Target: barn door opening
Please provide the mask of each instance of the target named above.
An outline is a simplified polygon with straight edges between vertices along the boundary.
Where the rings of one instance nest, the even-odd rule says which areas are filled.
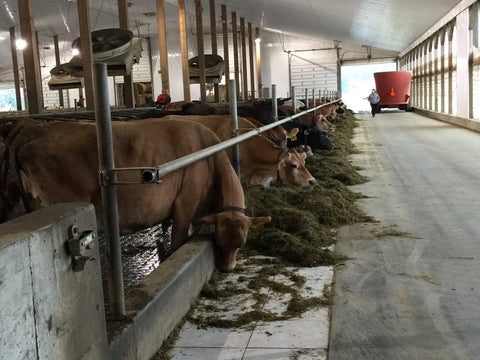
[[[367,98],[373,88],[375,88],[375,82],[373,74],[376,72],[392,71],[396,70],[396,62],[389,62],[387,63],[357,64],[347,65],[343,65],[341,69],[342,87],[342,98],[347,107],[355,112],[370,111],[370,106]]]

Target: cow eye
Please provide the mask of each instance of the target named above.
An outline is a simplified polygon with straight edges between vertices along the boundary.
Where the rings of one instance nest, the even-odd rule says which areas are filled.
[[[298,164],[294,163],[292,163],[291,166],[292,168],[297,169],[298,168]]]

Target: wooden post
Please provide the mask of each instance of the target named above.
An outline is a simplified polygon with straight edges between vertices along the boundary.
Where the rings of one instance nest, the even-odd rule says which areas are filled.
[[[225,87],[226,95],[225,100],[229,103],[229,87],[230,81],[229,83],[230,78],[229,57],[228,33],[228,27],[227,12],[226,5],[221,5],[222,16],[221,14],[222,22],[223,42],[223,46],[225,70],[225,82],[226,86]]]
[[[423,82],[424,80],[423,87],[423,107],[424,109],[428,109],[428,55],[427,57],[428,51],[428,44],[426,41],[423,46]]]
[[[188,57],[187,32],[186,25],[186,21],[185,0],[178,0],[179,12],[179,22],[180,38],[181,54],[182,64],[183,84],[184,100],[188,102],[191,101],[189,72]]]
[[[89,0],[77,0],[78,13],[78,17],[80,30],[81,46],[80,50],[81,54],[83,69],[85,88],[86,108],[89,110],[94,110],[94,105],[95,93],[93,83],[93,63],[92,46],[91,31],[89,11]]]
[[[203,32],[202,11],[202,7],[201,0],[195,0],[196,23],[197,37],[197,41],[199,72],[200,95],[200,99],[202,102],[206,102],[206,87],[205,66],[204,47]]]
[[[162,84],[162,91],[170,91],[169,86],[169,79],[168,58],[167,45],[166,32],[165,15],[164,4],[164,0],[156,0],[157,12],[157,18],[159,41],[160,63],[160,68]]]
[[[428,87],[429,91],[428,108],[429,110],[433,110],[433,79],[434,81],[433,74],[433,64],[435,57],[434,58],[433,44],[433,40],[431,39],[429,40],[428,49],[428,57],[427,55],[428,61],[429,85]]]
[[[255,28],[255,34],[256,50],[257,70],[257,78],[258,94],[258,98],[261,99],[263,98],[262,90],[261,71],[261,58],[260,43],[260,39],[259,28]]]
[[[254,68],[254,64],[253,43],[253,36],[252,23],[248,22],[248,28],[249,50],[249,57],[250,79],[250,83],[251,95],[250,97],[252,100],[255,99],[255,87]]]
[[[448,114],[453,114],[453,83],[452,85],[453,79],[453,51],[452,47],[453,41],[453,36],[454,30],[453,26],[450,26],[448,32]]]
[[[239,92],[240,94],[239,87],[240,80],[239,77],[239,62],[238,55],[239,57],[238,51],[237,30],[236,12],[232,12],[231,14],[232,18],[232,33],[233,39],[234,61],[234,68],[235,80],[236,90],[237,102],[239,98]]]
[[[248,99],[248,79],[247,62],[246,47],[245,20],[242,16],[240,19],[240,32],[241,36],[242,56],[242,79],[243,77],[242,82],[243,87],[242,96],[243,101]]]
[[[25,84],[27,95],[27,106],[30,114],[38,114],[43,107],[42,94],[42,89],[40,75],[37,70],[39,68],[38,47],[34,26],[33,14],[30,0],[18,0],[18,6],[20,21],[21,37],[27,42],[27,46],[23,51],[25,78]]]
[[[216,23],[215,4],[215,0],[210,0],[210,18],[211,32],[211,36],[212,54],[214,55],[218,55],[217,40]],[[214,100],[215,102],[219,102],[219,85],[218,83],[214,83]]]
[[[440,81],[441,85],[441,89],[440,93],[441,101],[440,112],[444,113],[445,111],[445,40],[446,34],[443,30],[440,38],[441,54],[441,58],[440,71],[441,77]]]
[[[10,27],[10,40],[12,56],[12,64],[14,75],[14,82],[16,97],[16,104],[17,110],[22,110],[20,80],[17,55],[16,44],[15,32],[14,27]]]
[[[135,104],[133,82],[133,78],[131,73],[124,76],[124,88],[123,86],[124,92],[123,91],[124,98],[124,103],[126,108],[134,108]],[[118,0],[119,25],[123,29],[129,29],[128,22],[128,9],[126,0]]]
[[[437,35],[434,39],[434,45],[433,49],[435,50],[433,52],[434,56],[433,55],[434,66],[434,111],[438,112],[439,108],[438,103],[438,98],[439,94],[438,89],[438,54],[439,36]]]
[[[57,66],[61,64],[60,57],[59,48],[58,35],[54,35],[54,47],[56,64]],[[58,90],[59,98],[59,105],[62,109],[64,107],[63,90],[61,89]]]

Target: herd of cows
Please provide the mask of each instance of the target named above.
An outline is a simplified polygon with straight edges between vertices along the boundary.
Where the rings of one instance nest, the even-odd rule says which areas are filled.
[[[255,184],[267,186],[273,181],[304,186],[313,186],[317,183],[305,166],[305,159],[309,151],[330,150],[333,146],[328,137],[343,112],[345,105],[339,101],[319,108],[315,113],[307,113],[239,144],[240,166],[240,180],[232,167],[230,151],[222,151],[165,176],[159,184],[137,184],[117,186],[120,233],[131,233],[157,224],[172,218],[172,252],[187,241],[192,224],[210,223],[215,225],[215,242],[218,249],[218,268],[229,271],[235,267],[237,250],[245,243],[248,229],[257,227],[271,220],[269,216],[253,217],[246,216],[243,187]],[[64,202],[88,202],[95,206],[99,232],[104,227],[95,122],[45,121],[23,118],[1,122],[0,152],[2,156],[0,176],[0,223],[44,206]],[[112,121],[115,164],[116,168],[139,167],[155,167],[231,138],[229,109],[197,102],[189,103],[180,102],[146,112],[139,121]],[[270,100],[238,106],[239,131],[248,131],[275,121]],[[300,111],[282,100],[278,106],[278,119]],[[124,181],[133,180],[126,173]]]

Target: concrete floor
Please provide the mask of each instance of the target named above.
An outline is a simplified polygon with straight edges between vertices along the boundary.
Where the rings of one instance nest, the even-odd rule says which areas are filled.
[[[480,134],[411,113],[395,111],[378,114],[373,120],[370,116],[359,116],[361,125],[357,130],[356,142],[362,153],[354,157],[356,163],[365,169],[361,172],[370,178],[370,182],[354,188],[370,198],[360,201],[367,212],[380,222],[372,224],[360,224],[342,229],[338,238],[336,250],[352,259],[336,272],[335,296],[330,336],[329,359],[400,359],[449,359],[478,359],[480,352],[480,245],[480,224],[478,220],[480,207],[479,181],[480,177]]]
[[[183,325],[178,339],[171,353],[171,360],[254,360],[258,359],[267,360],[322,360],[326,359],[327,353],[329,325],[329,307],[321,307],[305,313],[300,317],[282,321],[267,322],[259,321],[240,329],[226,329],[209,327],[205,329],[198,328],[194,323],[188,321]],[[302,297],[322,296],[325,286],[330,286],[333,274],[333,267],[316,267],[314,268],[295,268],[289,269],[306,279],[302,292]],[[228,319],[250,310],[253,303],[252,297],[241,294],[228,299],[215,314],[221,318]],[[263,309],[279,314],[284,311],[286,298],[269,290]],[[254,276],[261,266],[250,266],[242,270],[241,276],[246,277]],[[223,285],[233,282],[238,283],[239,273],[231,273],[222,281]],[[207,300],[203,299],[195,311],[203,311],[202,307],[207,306],[207,312],[212,311]],[[276,275],[271,279],[288,285],[288,279],[282,279],[282,275]]]

